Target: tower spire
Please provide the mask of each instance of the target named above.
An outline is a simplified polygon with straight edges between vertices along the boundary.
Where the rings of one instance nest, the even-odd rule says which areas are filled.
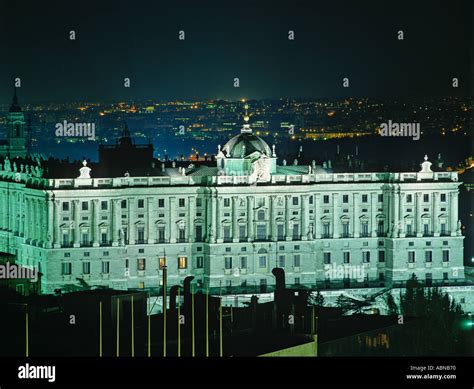
[[[14,93],[12,103],[9,112],[21,112],[21,107],[19,106],[17,94],[17,89],[18,88],[14,87]]]

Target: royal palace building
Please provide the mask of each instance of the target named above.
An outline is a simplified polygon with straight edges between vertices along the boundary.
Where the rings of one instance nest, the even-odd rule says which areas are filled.
[[[277,151],[254,134],[247,121],[240,132],[219,149],[215,160],[208,164],[167,162],[155,161],[150,174],[140,176],[127,171],[111,176],[96,173],[100,168],[85,162],[74,175],[55,177],[44,161],[27,163],[18,158],[0,160],[0,252],[16,255],[18,264],[39,269],[42,274],[41,287],[44,294],[78,282],[121,289],[158,287],[162,282],[162,271],[166,265],[168,285],[177,284],[191,274],[199,284],[214,287],[256,287],[264,290],[275,282],[271,270],[276,267],[284,268],[287,284],[316,288],[383,285],[390,286],[403,285],[413,274],[428,284],[456,284],[464,281],[463,242],[458,214],[458,177],[456,172],[433,171],[426,155],[419,172],[338,173],[314,163],[309,165],[278,163]],[[363,268],[363,279],[336,269]]]

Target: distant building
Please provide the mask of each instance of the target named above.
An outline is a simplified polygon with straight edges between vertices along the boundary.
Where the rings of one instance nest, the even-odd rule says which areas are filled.
[[[161,285],[162,269],[167,266],[169,285],[179,284],[187,275],[194,275],[199,284],[214,287],[257,287],[263,291],[275,282],[271,270],[276,267],[284,268],[288,284],[322,288],[339,287],[401,286],[414,274],[428,285],[441,284],[459,284],[464,281],[463,240],[458,215],[458,175],[454,172],[433,172],[426,156],[420,172],[394,173],[334,173],[315,164],[299,165],[297,160],[279,165],[276,150],[252,132],[246,115],[243,130],[218,151],[215,163],[198,165],[191,162],[173,162],[154,167],[157,174],[123,176],[129,167],[140,162],[139,152],[129,157],[118,149],[102,148],[101,163],[111,164],[117,174],[94,176],[94,169],[85,164],[73,177],[63,178],[32,176],[29,171],[13,173],[8,159],[0,163],[0,251],[17,254],[19,263],[26,266],[42,265],[42,290],[48,293],[81,279],[90,285],[108,286],[119,289],[156,287]],[[126,132],[121,140],[122,150],[134,150]],[[145,163],[149,162],[149,151],[142,151]]]
[[[6,140],[0,140],[0,157],[8,157],[11,159],[18,157],[25,158],[27,151],[26,144],[27,146],[27,139],[25,133],[25,129],[26,125],[25,116],[18,103],[18,99],[16,93],[16,87],[12,103],[6,118],[7,136]]]

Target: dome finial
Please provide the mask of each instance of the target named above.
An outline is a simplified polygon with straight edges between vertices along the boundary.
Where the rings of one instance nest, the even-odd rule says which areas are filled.
[[[252,129],[251,129],[249,124],[248,124],[250,117],[249,113],[248,115],[248,111],[249,107],[248,104],[245,104],[244,107],[245,112],[243,117],[244,123],[242,130],[241,128],[241,133],[252,133]]]

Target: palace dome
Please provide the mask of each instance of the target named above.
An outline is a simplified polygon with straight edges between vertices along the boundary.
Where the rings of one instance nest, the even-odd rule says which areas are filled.
[[[268,144],[261,138],[255,135],[250,131],[246,132],[242,131],[241,133],[235,136],[228,141],[224,146],[222,150],[227,158],[244,158],[256,152],[263,154],[269,157],[272,157],[272,151]]]

